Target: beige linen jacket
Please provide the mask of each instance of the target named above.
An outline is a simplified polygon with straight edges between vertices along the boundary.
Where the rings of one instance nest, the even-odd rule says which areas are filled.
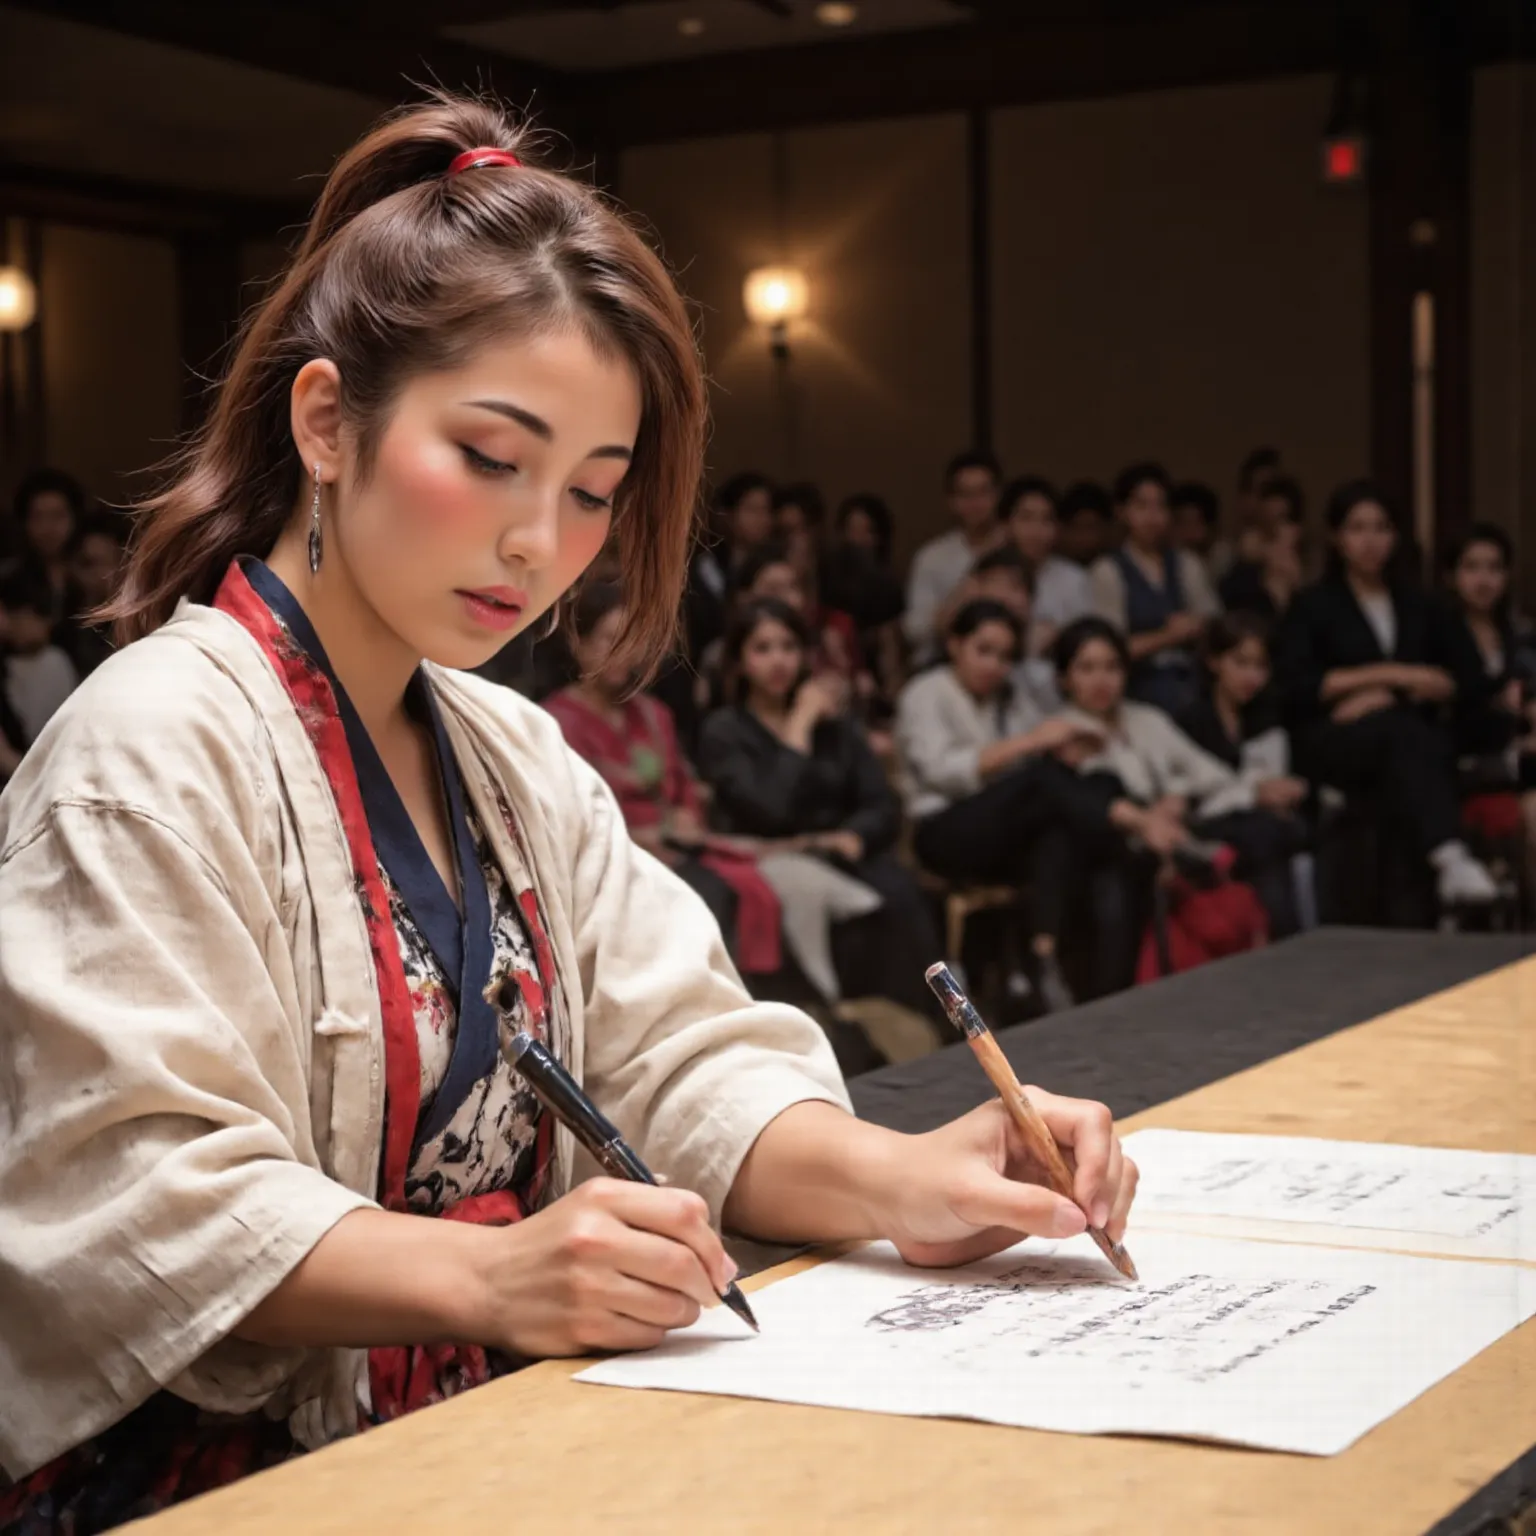
[[[167,626],[106,662],[55,717],[0,800],[0,1383],[0,1468],[17,1478],[115,1422],[164,1385],[207,1410],[282,1414],[310,1447],[353,1430],[368,1390],[365,1352],[260,1347],[228,1335],[343,1214],[374,1203],[384,1108],[382,1025],[368,941],[334,799],[296,710],[257,644],[232,617],[185,603]],[[813,1098],[847,1106],[846,1092],[820,1029],[799,1011],[749,998],[702,903],[658,862],[634,846],[602,779],[566,748],[555,720],[514,694],[469,676],[431,670],[470,800],[498,856],[509,857],[496,791],[515,811],[544,908],[571,1027],[573,1071],[658,1173],[705,1196],[716,1220],[743,1157],[765,1125],[792,1103]],[[586,1174],[564,1133],[556,1139],[554,1194]]]

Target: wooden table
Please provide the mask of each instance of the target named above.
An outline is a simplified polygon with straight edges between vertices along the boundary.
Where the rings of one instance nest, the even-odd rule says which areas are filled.
[[[574,1363],[551,1361],[136,1526],[157,1536],[216,1531],[223,1536],[348,1532],[794,1532],[842,1529],[899,1533],[1048,1532],[1055,1536],[1238,1532],[1362,1536],[1477,1529],[1477,1495],[1515,1503],[1513,1466],[1536,1445],[1536,1320],[1503,1339],[1336,1458],[1311,1458],[1150,1439],[1081,1436],[663,1392],[648,1393],[573,1384]],[[1536,958],[1493,971],[1132,1116],[1122,1125],[1287,1134],[1536,1151]],[[748,1290],[815,1261],[801,1258],[749,1283]]]

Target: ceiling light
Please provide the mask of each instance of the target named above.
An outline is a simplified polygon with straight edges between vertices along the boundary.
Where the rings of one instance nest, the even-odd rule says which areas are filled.
[[[859,8],[848,0],[824,0],[815,7],[814,13],[817,20],[824,25],[831,27],[845,27],[852,24],[857,18]]]
[[[696,37],[702,35],[705,30],[705,23],[702,18],[695,16],[688,16],[679,20],[678,27],[680,34],[686,37]]]

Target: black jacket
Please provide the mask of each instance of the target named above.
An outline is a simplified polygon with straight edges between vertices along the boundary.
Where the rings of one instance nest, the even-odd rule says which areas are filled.
[[[1376,634],[1342,574],[1330,574],[1298,594],[1279,630],[1275,650],[1275,677],[1285,723],[1295,732],[1327,718],[1331,708],[1320,699],[1323,680],[1329,671],[1391,661],[1445,668],[1457,682],[1456,710],[1478,707],[1487,696],[1489,682],[1465,627],[1440,602],[1410,584],[1397,584],[1391,589],[1396,616],[1396,639],[1391,655],[1384,654]]]
[[[731,832],[773,839],[843,829],[859,834],[868,857],[894,845],[899,829],[899,808],[881,767],[856,722],[844,717],[820,721],[813,731],[809,755],[789,749],[744,707],[729,706],[714,711],[702,725],[698,756],[701,775],[713,787],[718,821]]]

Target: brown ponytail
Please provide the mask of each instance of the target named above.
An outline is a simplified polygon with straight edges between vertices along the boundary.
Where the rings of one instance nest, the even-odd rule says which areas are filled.
[[[417,374],[454,368],[490,339],[575,324],[598,346],[626,357],[638,372],[644,404],[634,458],[616,504],[616,542],[630,601],[622,651],[640,667],[650,666],[674,637],[694,527],[706,421],[704,378],[686,308],[662,262],[619,211],[587,185],[539,165],[531,135],[490,102],[441,94],[386,117],[334,166],[287,274],[246,320],[206,424],[173,464],[169,487],[143,504],[121,591],[106,611],[122,643],[140,637],[167,620],[180,597],[208,603],[233,557],[268,554],[290,516],[304,478],[289,425],[289,393],[298,369],[315,357],[331,358],[340,372],[343,410],[356,436],[364,475],[400,387]],[[462,151],[486,145],[516,153],[522,168],[476,170],[448,178],[446,169]]]

